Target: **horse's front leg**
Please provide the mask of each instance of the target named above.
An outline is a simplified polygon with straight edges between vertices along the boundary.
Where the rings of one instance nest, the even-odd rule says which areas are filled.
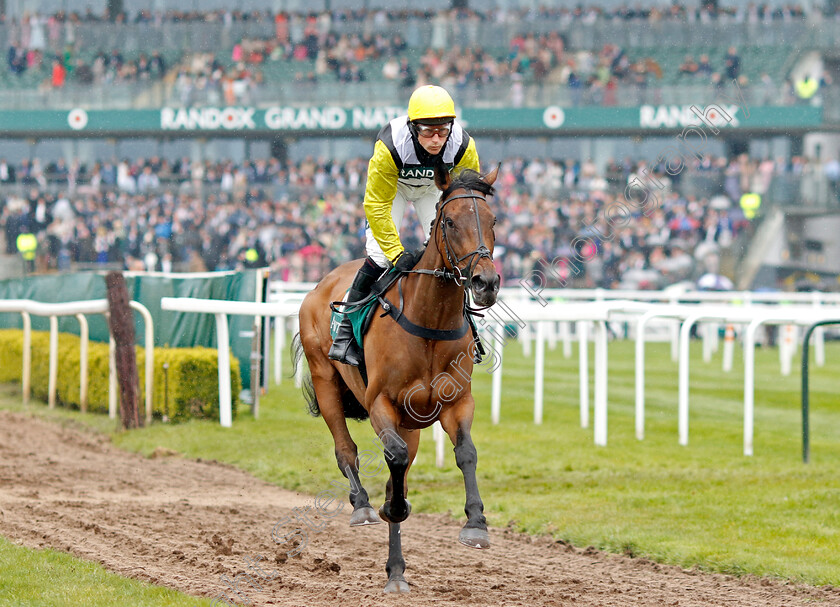
[[[489,548],[490,544],[483,504],[479,492],[476,475],[477,461],[477,452],[470,433],[475,404],[471,395],[467,395],[449,407],[445,407],[440,416],[441,424],[453,443],[457,465],[463,474],[466,494],[465,509],[467,520],[459,535],[459,541],[468,546],[478,548]]]
[[[405,593],[410,591],[409,586],[404,576],[406,565],[401,546],[401,523],[389,522],[389,553],[386,568],[388,579],[384,592],[389,593]],[[409,467],[417,453],[419,442],[419,432],[412,432],[403,435],[408,445]],[[386,502],[383,509],[392,503],[395,494],[394,489],[393,476],[389,479],[386,489]],[[407,500],[403,500],[407,505],[410,513],[410,505]],[[407,493],[407,480],[403,489]]]
[[[406,476],[411,460],[408,444],[402,434],[407,437],[416,433],[412,432],[400,432],[397,413],[390,399],[380,394],[375,400],[370,412],[371,423],[379,438],[382,442],[383,450],[390,473],[390,477],[386,489],[386,500],[379,512],[380,517],[391,523],[399,523],[406,520],[411,510],[410,503],[405,499],[407,494]],[[419,441],[412,436],[413,443]]]
[[[406,565],[402,550],[400,523],[407,518],[411,510],[410,504],[405,498],[407,494],[407,473],[419,447],[419,431],[400,430],[396,424],[396,414],[387,406],[388,402],[380,396],[371,411],[371,422],[381,441],[385,457],[391,474],[386,486],[386,500],[379,512],[380,517],[389,522],[389,552],[386,567],[388,581],[384,589],[385,593],[409,593],[409,586],[404,576]]]

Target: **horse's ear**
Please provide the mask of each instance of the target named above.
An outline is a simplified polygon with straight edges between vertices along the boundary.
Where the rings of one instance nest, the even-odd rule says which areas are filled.
[[[439,162],[435,164],[434,171],[434,178],[435,184],[439,190],[444,191],[449,187],[452,181],[452,178],[449,170],[443,162]]]
[[[481,178],[489,185],[493,185],[497,178],[500,170],[501,162],[493,170]]]

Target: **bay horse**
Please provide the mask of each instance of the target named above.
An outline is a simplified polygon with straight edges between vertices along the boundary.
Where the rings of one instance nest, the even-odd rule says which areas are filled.
[[[439,420],[453,444],[457,466],[463,472],[467,521],[458,538],[469,547],[488,548],[490,541],[476,478],[477,452],[470,435],[475,406],[470,386],[476,345],[466,317],[467,289],[478,308],[494,305],[501,282],[493,263],[495,217],[485,198],[493,194],[498,168],[483,177],[474,171],[465,171],[453,178],[443,166],[435,170],[435,184],[441,192],[429,242],[416,267],[385,292],[386,308],[399,301],[400,312],[387,316],[376,313],[364,338],[364,361],[367,385],[359,369],[329,359],[331,310],[329,302],[341,300],[363,260],[345,263],[326,275],[305,298],[300,309],[300,331],[293,346],[296,365],[304,354],[309,364],[309,375],[303,389],[313,416],[322,415],[334,439],[338,467],[350,483],[351,526],[381,523],[360,480],[357,447],[348,430],[345,417],[368,418],[384,448],[390,475],[379,516],[389,523],[389,551],[385,592],[409,592],[400,537],[400,523],[410,515],[411,506],[407,499],[407,474],[417,452],[421,430]]]

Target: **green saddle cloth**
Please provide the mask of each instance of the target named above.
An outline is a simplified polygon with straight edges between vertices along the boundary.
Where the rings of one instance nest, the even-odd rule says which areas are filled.
[[[365,325],[365,321],[373,306],[378,303],[377,298],[372,298],[368,304],[361,308],[353,312],[347,313],[337,311],[333,311],[331,315],[330,332],[333,339],[335,338],[338,332],[339,326],[344,316],[348,316],[351,322],[355,339],[361,348],[363,344],[363,332]],[[347,293],[345,291],[345,299]]]

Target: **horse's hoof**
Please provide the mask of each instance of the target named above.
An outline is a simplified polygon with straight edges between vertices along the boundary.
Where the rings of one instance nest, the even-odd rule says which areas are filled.
[[[400,523],[406,520],[411,512],[411,505],[409,501],[405,499],[406,509],[404,516],[397,516],[388,513],[391,509],[391,502],[387,500],[379,510],[379,516],[388,523]]]
[[[459,537],[459,541],[463,544],[467,546],[480,549],[489,548],[490,546],[489,534],[487,530],[475,528],[465,528],[461,530]]]
[[[382,523],[382,521],[371,506],[357,508],[351,515],[350,524],[351,527],[358,526],[362,526],[378,524]]]
[[[403,577],[400,577],[392,580],[389,580],[384,589],[384,593],[407,593],[411,591],[408,584]]]

